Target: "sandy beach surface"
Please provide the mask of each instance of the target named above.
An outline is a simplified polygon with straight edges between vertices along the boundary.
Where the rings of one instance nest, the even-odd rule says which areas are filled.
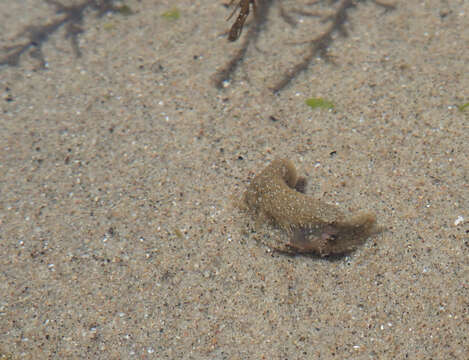
[[[273,1],[258,37],[246,50],[244,60],[221,89],[213,86],[218,72],[225,68],[249,35],[252,13],[238,42],[228,42],[226,33],[235,18],[227,22],[229,0],[129,0],[124,3],[131,10],[98,15],[100,9],[89,7],[82,12],[82,23],[65,23],[45,39],[32,36],[68,13],[50,1],[0,1],[0,59],[16,45],[35,42],[19,56],[18,64],[0,66],[0,359],[467,359],[469,344],[469,109],[461,106],[469,102],[469,1],[394,1],[395,11],[366,0],[347,10],[346,37],[335,31],[325,59],[317,57],[281,91],[275,93],[270,89],[302,60],[311,40],[327,29],[327,16],[335,13],[340,3],[322,2],[312,6],[308,0]],[[372,211],[385,231],[371,237],[353,253],[331,258],[308,255],[290,256],[273,251],[255,229],[275,235],[278,229],[261,223],[238,207],[240,197],[255,175],[278,157],[290,159],[308,180],[306,194],[340,207],[345,212]],[[334,103],[334,109],[310,108],[304,101],[319,97]],[[62,0],[66,6],[84,4],[84,0]]]

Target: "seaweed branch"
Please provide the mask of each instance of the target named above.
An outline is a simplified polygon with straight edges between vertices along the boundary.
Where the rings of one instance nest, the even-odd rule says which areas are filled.
[[[254,13],[254,20],[249,29],[247,35],[244,39],[242,45],[225,67],[216,73],[214,77],[214,81],[217,88],[223,88],[224,82],[230,79],[239,66],[243,61],[248,48],[251,43],[255,43],[258,39],[262,27],[265,23],[273,1],[257,1]],[[236,41],[240,35],[244,24],[244,20],[240,23],[237,22],[243,12],[241,7],[240,14],[230,31],[229,38],[230,41]],[[251,0],[247,0],[248,6],[249,6]],[[244,0],[241,0],[240,5]]]
[[[279,81],[271,88],[273,92],[278,92],[284,89],[294,79],[302,72],[307,69],[315,57],[320,57],[327,61],[332,62],[327,52],[334,40],[334,35],[337,34],[343,37],[348,37],[348,32],[345,26],[349,19],[349,13],[352,8],[356,7],[358,3],[366,2],[367,0],[328,0],[331,5],[340,2],[332,15],[322,16],[321,23],[330,23],[324,33],[310,40],[302,43],[307,45],[303,56],[301,60],[284,74],[281,80]],[[216,87],[222,88],[224,82],[231,79],[238,67],[243,61],[248,49],[252,42],[257,40],[262,26],[266,21],[267,15],[270,8],[275,3],[279,6],[282,19],[291,26],[296,26],[296,22],[292,16],[288,14],[277,0],[240,0],[236,6],[234,12],[239,8],[240,12],[238,17],[230,30],[228,40],[235,41],[240,37],[246,18],[249,14],[249,8],[251,4],[254,9],[254,17],[249,30],[240,48],[226,65],[214,75]],[[395,9],[394,5],[375,0],[370,0],[375,4],[383,8],[387,11]],[[299,10],[292,11],[307,16],[318,16],[318,14]],[[318,0],[310,4],[314,6],[327,0]]]
[[[126,5],[118,6],[113,4],[115,0],[86,0],[79,4],[67,6],[56,0],[45,0],[45,2],[55,7],[55,13],[63,16],[43,25],[31,25],[22,30],[14,39],[27,38],[26,42],[16,44],[0,48],[0,66],[18,66],[22,55],[31,49],[31,56],[39,60],[41,68],[46,68],[46,61],[41,47],[49,40],[50,36],[57,32],[60,28],[65,27],[65,38],[70,39],[74,52],[77,57],[81,57],[81,53],[78,43],[78,35],[84,32],[82,27],[85,10],[91,9],[96,12],[96,16],[100,17],[109,12],[115,12],[128,13]]]
[[[240,12],[235,22],[231,28],[229,33],[228,40],[231,41],[236,41],[239,37],[241,35],[242,29],[247,18],[250,12],[250,7],[252,4],[255,15],[257,11],[257,6],[255,0],[241,0],[237,5],[228,19],[229,20],[239,8]],[[231,6],[235,0],[232,0],[229,6]]]

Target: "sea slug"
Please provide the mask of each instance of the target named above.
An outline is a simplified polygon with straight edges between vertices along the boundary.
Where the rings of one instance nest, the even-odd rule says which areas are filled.
[[[368,212],[362,212],[347,217],[337,206],[313,198],[304,194],[305,178],[299,178],[294,165],[289,159],[276,159],[254,178],[243,196],[244,205],[260,220],[267,220],[287,232],[287,240],[275,249],[290,253],[314,253],[324,256],[347,253],[353,250],[371,235],[378,232],[375,215]]]

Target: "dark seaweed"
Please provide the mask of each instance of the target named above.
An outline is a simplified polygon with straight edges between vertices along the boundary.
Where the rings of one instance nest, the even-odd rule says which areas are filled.
[[[0,66],[18,66],[22,55],[30,50],[31,56],[37,59],[40,63],[41,68],[46,68],[46,61],[41,47],[49,40],[50,36],[63,27],[65,28],[65,38],[70,39],[74,52],[77,57],[81,57],[81,53],[78,43],[78,36],[85,31],[82,26],[85,12],[89,10],[95,12],[97,17],[101,17],[110,12],[127,14],[129,8],[125,5],[118,6],[114,4],[115,0],[87,0],[75,5],[66,6],[56,0],[43,0],[47,3],[53,6],[57,15],[61,15],[58,18],[42,25],[29,25],[18,34],[15,38],[27,38],[26,42],[6,46],[0,49]]]
[[[328,55],[328,50],[334,40],[334,35],[337,34],[343,37],[348,37],[348,32],[345,26],[349,19],[349,14],[351,9],[356,7],[360,3],[364,3],[368,0],[318,0],[312,4],[315,5],[326,1],[336,9],[333,14],[323,18],[319,21],[330,24],[324,33],[304,43],[305,49],[303,58],[283,75],[282,79],[270,89],[274,92],[279,92],[289,85],[300,73],[307,69],[312,61],[316,57],[320,57],[329,62],[332,61]],[[252,22],[240,48],[233,56],[227,64],[214,75],[215,84],[218,88],[222,88],[224,82],[230,80],[239,66],[243,63],[247,51],[250,46],[257,41],[260,31],[263,29],[270,9],[275,4],[279,7],[281,16],[284,21],[291,26],[296,26],[296,22],[293,16],[291,15],[283,8],[278,0],[240,0],[237,6],[240,8],[240,17],[242,14],[242,10],[246,3],[252,4],[255,9]],[[234,28],[237,34],[241,34],[245,18],[240,25],[239,18],[233,25],[229,38],[230,41],[237,40],[231,34]],[[387,11],[392,10],[396,7],[390,4],[380,2],[377,0],[369,0]],[[310,13],[296,10],[303,15],[318,16],[316,13]]]

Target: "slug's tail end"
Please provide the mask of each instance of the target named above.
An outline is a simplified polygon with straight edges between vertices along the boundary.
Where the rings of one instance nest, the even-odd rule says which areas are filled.
[[[323,224],[313,227],[300,227],[293,229],[290,242],[287,247],[293,252],[302,253],[316,253],[322,256],[345,254],[352,251],[365,242],[368,237],[383,230],[376,225],[376,218],[374,214],[368,213],[360,213],[343,221],[327,224]]]

